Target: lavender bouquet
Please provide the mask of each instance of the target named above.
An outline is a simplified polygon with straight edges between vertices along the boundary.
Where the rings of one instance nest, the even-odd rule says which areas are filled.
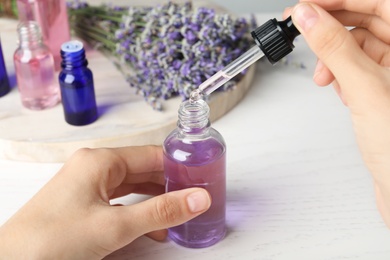
[[[183,99],[187,99],[191,91],[204,81],[236,58],[249,48],[253,41],[250,37],[249,31],[256,26],[253,18],[250,22],[243,18],[234,18],[228,14],[218,14],[212,9],[203,7],[194,9],[190,2],[179,4],[171,2],[162,5],[150,7],[116,6],[109,5],[99,6],[91,6],[84,2],[75,0],[68,3],[70,24],[75,33],[90,44],[98,48],[114,59],[117,66],[125,75],[129,84],[137,90],[154,109],[162,110],[162,100],[180,95]],[[227,83],[221,89],[226,90],[232,87],[240,79],[239,76]]]

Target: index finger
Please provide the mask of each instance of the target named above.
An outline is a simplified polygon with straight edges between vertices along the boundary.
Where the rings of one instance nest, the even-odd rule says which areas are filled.
[[[158,146],[131,146],[133,147],[110,148],[86,149],[86,148],[78,150],[64,166],[61,171],[74,175],[74,179],[78,179],[82,182],[94,183],[98,183],[110,190],[117,187],[122,183],[141,183],[150,182],[161,183],[161,177],[163,169],[163,155],[162,148]]]
[[[360,0],[310,0],[309,2],[316,3],[323,8],[329,11],[340,10],[345,10],[362,13],[376,15],[384,19],[388,23],[390,24],[390,0],[368,0],[364,1]],[[300,0],[300,2],[308,2],[307,0]]]
[[[137,173],[158,172],[163,170],[163,154],[161,146],[154,146],[150,145],[148,146],[139,146],[127,147],[113,148],[114,151],[125,163],[128,173]]]
[[[163,154],[161,146],[136,146],[134,147],[130,147],[114,148],[114,152],[123,160],[120,161],[124,161],[126,166],[126,174],[121,182],[131,184],[151,182],[151,183],[162,184],[164,183],[163,166]]]

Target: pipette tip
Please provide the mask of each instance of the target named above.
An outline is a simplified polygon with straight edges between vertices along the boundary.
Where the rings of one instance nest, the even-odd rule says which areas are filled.
[[[199,100],[200,98],[201,100],[202,95],[201,90],[197,89],[194,90],[190,93],[189,102],[192,104]]]

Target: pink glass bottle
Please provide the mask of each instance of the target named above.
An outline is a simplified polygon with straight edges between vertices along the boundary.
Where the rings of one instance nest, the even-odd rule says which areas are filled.
[[[174,191],[191,187],[201,187],[207,190],[210,194],[212,198],[212,203],[209,210],[197,217],[181,225],[169,229],[169,237],[176,243],[186,247],[195,248],[201,248],[210,246],[218,242],[224,237],[226,230],[225,223],[226,201],[226,146],[223,137],[214,129],[210,127],[209,118],[209,108],[207,103],[201,99],[194,102],[186,101],[182,103],[179,109],[179,117],[177,129],[170,133],[164,142],[163,146],[164,150],[164,169],[166,181],[166,192]]]
[[[36,21],[40,27],[44,42],[49,48],[53,55],[55,63],[55,70],[59,72],[60,68],[61,58],[60,54],[61,44],[70,40],[70,34],[68,17],[67,12],[66,0],[17,0],[17,4],[19,20],[23,22],[31,20]]]
[[[22,104],[27,108],[34,110],[39,110],[51,107],[60,102],[60,93],[58,81],[57,81],[55,76],[53,56],[49,50],[43,43],[39,28],[36,22],[29,21],[24,23],[20,23],[17,28],[19,39],[19,45],[14,54],[14,62],[18,88],[21,96]]]

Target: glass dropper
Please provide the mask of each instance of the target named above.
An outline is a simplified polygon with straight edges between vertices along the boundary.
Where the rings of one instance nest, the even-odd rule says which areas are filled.
[[[264,56],[273,64],[274,64],[291,52],[294,47],[293,42],[294,38],[300,34],[292,22],[291,17],[289,17],[283,21],[278,21],[275,19],[271,19],[250,33],[257,44],[249,49],[249,50],[232,62],[205,81],[195,90],[190,95],[190,101],[195,101],[201,98],[202,95],[209,95],[225,83],[257,61]]]

